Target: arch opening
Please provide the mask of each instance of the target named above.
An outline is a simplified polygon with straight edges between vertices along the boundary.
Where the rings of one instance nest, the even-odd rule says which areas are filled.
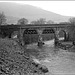
[[[38,41],[38,37],[37,33],[38,35],[37,30],[33,29],[26,29],[23,34],[23,38],[24,44],[29,44],[34,43]]]
[[[42,37],[43,35],[43,40],[46,41],[54,39],[54,34],[55,32],[53,28],[46,28],[43,30]]]
[[[60,39],[59,40],[65,41],[66,37],[66,31],[62,30],[60,31],[59,32],[59,37]]]
[[[18,31],[13,31],[11,35],[11,38],[16,39],[18,38]]]

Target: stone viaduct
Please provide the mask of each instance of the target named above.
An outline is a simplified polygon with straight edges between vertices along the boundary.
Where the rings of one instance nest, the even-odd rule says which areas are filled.
[[[57,42],[59,39],[59,34],[61,31],[64,32],[64,41],[68,41],[73,39],[70,39],[70,37],[69,33],[70,33],[68,29],[69,28],[73,25],[69,24],[46,24],[38,25],[40,24],[36,25],[33,25],[29,24],[27,25],[6,25],[0,26],[0,36],[4,38],[4,37],[13,38],[18,38],[21,45],[25,45],[24,36],[24,34],[28,35],[29,33],[29,35],[33,34],[37,34],[38,36],[38,42],[42,42],[40,43],[44,42],[42,40],[42,34],[48,34],[53,33],[54,35],[55,42]],[[16,36],[13,35],[16,34]]]

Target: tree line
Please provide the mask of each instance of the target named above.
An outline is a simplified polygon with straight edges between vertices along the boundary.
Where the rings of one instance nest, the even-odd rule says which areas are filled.
[[[32,21],[29,23],[28,19],[24,18],[22,18],[18,20],[17,23],[19,25],[34,24],[36,25],[37,24],[56,24],[54,21],[50,20],[49,19],[47,22],[45,18],[42,18]],[[1,14],[0,12],[0,25],[7,25],[7,21],[6,23],[7,19],[3,11]],[[67,21],[69,22],[61,22],[58,24],[67,24],[68,23],[75,24],[75,17],[71,18]]]

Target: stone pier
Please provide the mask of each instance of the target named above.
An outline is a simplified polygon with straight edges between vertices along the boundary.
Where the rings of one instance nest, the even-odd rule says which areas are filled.
[[[43,29],[37,29],[38,35],[38,44],[36,44],[40,47],[42,47],[44,44],[42,36]]]

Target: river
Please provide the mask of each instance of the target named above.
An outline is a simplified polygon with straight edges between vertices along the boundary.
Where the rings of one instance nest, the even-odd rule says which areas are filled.
[[[49,74],[47,75],[75,75],[75,53],[73,52],[69,52],[65,50],[59,49],[54,47],[54,40],[49,40],[51,41],[45,41],[45,45],[41,48],[38,48],[37,44],[32,44],[27,46],[27,49],[34,50],[42,50],[46,52],[47,54],[48,52],[48,57],[45,58],[40,60],[35,58],[34,59],[35,61],[44,65],[48,67],[49,71]]]

